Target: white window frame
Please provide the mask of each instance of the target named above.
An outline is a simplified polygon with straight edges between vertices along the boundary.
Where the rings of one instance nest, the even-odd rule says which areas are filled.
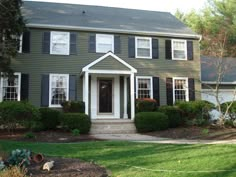
[[[171,48],[172,52],[172,60],[187,60],[187,41],[185,40],[176,39],[173,39],[171,40],[172,44],[171,42],[171,47],[172,49]],[[185,58],[184,59],[180,58],[175,58],[174,55],[174,42],[184,42],[185,49],[184,47]]]
[[[49,107],[53,107],[60,108],[61,106],[60,104],[56,105],[57,104],[51,104],[52,98],[52,91],[51,93],[52,87],[52,81],[51,83],[52,77],[57,76],[65,76],[67,80],[67,88],[66,101],[70,100],[69,99],[69,74],[49,74]]]
[[[103,37],[107,37],[111,38],[112,44],[111,42],[112,48],[111,50],[114,54],[114,35],[108,34],[96,34],[96,53],[106,53],[110,51],[103,52],[105,51],[98,51],[99,42],[98,44],[99,38]]]
[[[18,53],[22,53],[22,49],[23,39],[23,35],[22,33],[19,37],[19,46]]]
[[[140,37],[136,36],[135,39],[135,58],[139,58],[152,59],[152,38],[150,37]],[[149,40],[150,48],[146,48],[146,49],[150,49],[150,55],[148,56],[144,56],[146,57],[142,56],[138,56],[138,44],[137,46],[138,42],[139,39],[144,40]]]
[[[14,75],[17,76],[18,76],[18,87],[17,85],[18,89],[17,92],[18,90],[17,101],[20,101],[21,95],[21,73],[19,72],[15,72]],[[4,73],[0,73],[1,74],[0,79],[0,102],[4,101],[3,100],[3,95],[1,94],[3,94],[2,90],[3,92],[3,79],[2,74]]]
[[[69,55],[70,53],[70,32],[53,31],[51,31],[50,34],[50,54],[55,55]],[[53,40],[53,35],[57,35],[58,34],[63,34],[67,35],[68,40],[66,41],[68,50],[63,54],[60,54],[53,51],[53,42],[52,38]]]
[[[136,76],[136,99],[138,99],[138,83],[139,85],[138,80],[141,79],[149,79],[150,81],[150,98],[153,99],[153,77],[151,76]]]
[[[173,77],[173,87],[172,85],[173,91],[173,103],[175,103],[175,80],[185,80],[186,82],[186,89],[185,87],[186,95],[186,100],[184,100],[188,102],[189,100],[189,90],[188,81],[188,77]]]

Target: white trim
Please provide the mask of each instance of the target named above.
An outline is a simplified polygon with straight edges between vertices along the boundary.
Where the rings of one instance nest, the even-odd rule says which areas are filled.
[[[66,30],[64,29],[71,30],[75,30],[90,31],[99,32],[97,31],[106,32],[116,33],[131,34],[146,35],[151,36],[155,35],[156,36],[171,37],[169,36],[176,37],[188,38],[193,39],[191,38],[197,39],[201,39],[202,36],[197,34],[188,34],[182,33],[184,34],[174,33],[167,33],[163,32],[147,31],[131,30],[119,29],[103,28],[85,27],[78,26],[62,25],[55,25],[41,24],[33,23],[29,24],[30,23],[26,24],[27,27],[38,28],[44,28],[49,29],[47,28]]]
[[[136,99],[138,99],[138,80],[141,79],[150,79],[150,98],[153,99],[153,77],[151,76],[136,76]]]
[[[230,92],[232,92],[236,90],[234,89],[219,89],[219,91]],[[216,90],[214,88],[212,89],[202,89],[202,92],[206,92],[205,91],[207,92]]]
[[[53,55],[69,55],[70,53],[70,32],[55,31],[51,31],[50,34],[50,54]],[[59,53],[54,52],[52,48],[53,44],[52,46],[52,41],[53,35],[59,35],[57,34],[62,34],[67,35],[67,42],[66,40],[68,51],[67,49],[66,53],[61,54]]]
[[[135,92],[134,87],[134,73],[131,73],[130,76],[130,98],[131,102],[130,100],[131,106],[131,120],[134,120],[135,116],[135,97],[134,93],[135,95],[134,90]]]
[[[124,105],[123,110],[124,108],[123,118],[126,119],[128,118],[127,109],[127,76],[124,76],[124,80],[123,83],[124,81],[123,85],[124,84],[123,88],[124,96],[124,102],[123,105],[124,103],[123,107]]]
[[[52,106],[51,102],[52,98],[52,94],[51,92],[52,86],[51,81],[53,76],[65,76],[67,80],[67,86],[66,101],[70,100],[69,99],[69,74],[49,74],[49,107],[59,108],[62,106],[59,104],[57,105],[53,104]]]
[[[186,100],[184,101],[189,101],[189,90],[188,81],[188,77],[173,77],[173,81],[172,85],[173,89],[172,88],[173,98],[173,103],[175,103],[175,80],[186,80]]]
[[[141,58],[148,59],[152,59],[152,38],[150,37],[142,37],[136,36],[135,39],[135,58]],[[149,40],[149,44],[150,48],[149,46],[150,54],[149,56],[138,56],[138,44],[137,46],[138,42],[137,42],[139,39],[144,40]]]
[[[15,72],[14,75],[17,76],[18,76],[18,84],[17,88],[18,86],[17,91],[18,91],[17,94],[17,101],[20,101],[21,95],[21,73],[19,72]],[[2,92],[3,90],[3,80],[2,73],[0,73],[1,74],[0,77],[0,102],[2,102],[3,98]]]
[[[133,73],[133,72],[121,70],[91,70],[87,71],[90,73],[105,74],[116,74],[120,75],[121,74],[128,74]]]
[[[171,46],[172,56],[172,60],[187,60],[187,41],[185,40],[176,39],[172,39],[171,42]],[[184,45],[185,49],[184,50],[185,54],[185,58],[184,59],[180,58],[175,58],[174,55],[174,42],[184,42]]]
[[[107,37],[111,38],[112,44],[111,42],[112,47],[111,51],[114,52],[114,35],[106,34],[96,34],[96,53],[106,53],[110,51],[103,52],[101,51],[97,51],[98,49],[98,38],[103,37]]]
[[[19,48],[18,53],[22,53],[22,49],[23,39],[23,34],[21,34],[19,38]]]
[[[114,73],[114,71],[117,72],[117,70],[90,70],[89,68],[101,61],[109,56],[113,57],[115,59],[127,67],[131,70],[128,74],[130,74],[130,72],[135,73],[137,73],[137,70],[133,67],[117,56],[111,52],[109,52],[107,53],[94,61],[87,65],[82,69],[82,72],[90,71],[88,72],[93,73],[92,71],[96,71],[98,73],[104,73],[104,71],[109,71],[109,73]],[[117,73],[115,74],[119,74],[121,73]],[[121,71],[124,72],[124,70]],[[126,70],[125,72],[127,72]]]
[[[236,81],[232,81],[234,82],[221,82],[218,84],[223,85],[236,85]],[[200,83],[205,84],[217,84],[217,82],[215,81],[203,81]]]

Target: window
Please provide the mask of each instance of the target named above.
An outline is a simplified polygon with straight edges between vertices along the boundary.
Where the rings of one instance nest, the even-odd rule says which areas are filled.
[[[152,42],[151,38],[145,37],[136,37],[135,40],[135,46],[136,46],[135,50],[136,58],[152,58]]]
[[[5,76],[1,77],[0,90],[1,90],[0,97],[0,101],[20,101],[20,91],[21,75],[20,73],[16,73],[15,72],[14,77],[10,78],[6,77]]]
[[[187,60],[187,49],[186,40],[172,40],[172,59],[175,60]]]
[[[153,93],[152,88],[153,90],[152,82],[153,84],[152,79],[152,77],[146,76],[137,76],[136,79],[136,98],[153,98]]]
[[[50,47],[50,54],[61,55],[69,55],[69,47],[70,37],[70,33],[68,32],[58,32],[52,31],[51,34],[51,38],[50,42],[51,40]]]
[[[23,39],[23,35],[21,35],[18,37],[19,43],[19,44],[17,48],[18,52],[18,53],[22,53],[22,47]]]
[[[96,35],[96,52],[99,53],[108,53],[106,52],[110,51],[114,52],[114,37],[113,35],[97,34]]]
[[[69,98],[69,75],[67,74],[50,74],[49,87],[49,106],[52,107],[61,107],[61,103],[68,100]]]
[[[174,102],[183,101],[189,101],[188,85],[188,78],[173,78],[173,88]]]

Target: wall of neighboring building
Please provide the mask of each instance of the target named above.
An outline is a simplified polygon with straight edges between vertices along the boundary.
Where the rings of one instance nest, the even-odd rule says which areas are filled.
[[[42,54],[42,36],[44,31],[50,31],[50,29],[30,29],[31,35],[30,54],[19,54],[12,62],[12,66],[15,71],[29,74],[29,101],[35,105],[40,107],[41,97],[41,78],[42,74],[56,73],[59,74],[71,74],[77,76],[77,99],[82,101],[82,80],[80,76],[81,70],[83,67],[105,54],[97,53],[88,53],[89,32],[80,31],[76,31],[77,35],[77,54],[68,56],[58,55]],[[200,57],[199,44],[198,40],[193,40],[194,55],[193,60],[182,61],[170,60],[165,60],[165,40],[168,38],[158,37],[153,37],[159,39],[159,59],[137,59],[128,57],[128,37],[133,35],[123,34],[117,34],[120,35],[121,47],[121,54],[115,54],[138,70],[137,76],[152,76],[160,78],[160,105],[166,105],[166,78],[171,77],[186,77],[195,79],[196,99],[200,99],[201,97],[200,91],[201,87],[199,80],[200,72]],[[112,65],[108,66],[112,68]]]

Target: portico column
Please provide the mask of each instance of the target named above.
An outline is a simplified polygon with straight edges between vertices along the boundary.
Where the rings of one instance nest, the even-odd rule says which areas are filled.
[[[130,76],[130,97],[131,111],[131,120],[134,120],[135,114],[135,104],[134,89],[134,74],[133,72]]]
[[[124,111],[123,118],[126,119],[128,118],[127,109],[127,76],[124,76]]]
[[[83,100],[85,104],[85,114],[87,114],[88,116],[89,112],[89,83],[88,78],[89,80],[89,74],[87,70],[84,75],[83,82]]]

